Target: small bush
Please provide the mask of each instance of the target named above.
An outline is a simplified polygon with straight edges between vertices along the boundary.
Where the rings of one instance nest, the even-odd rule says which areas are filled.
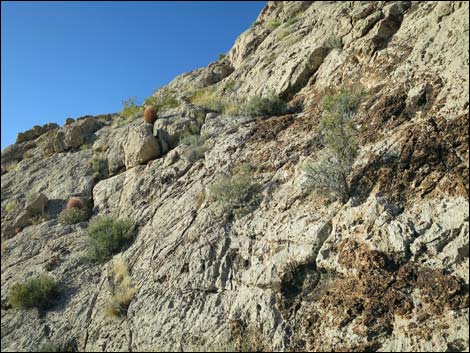
[[[223,60],[226,56],[226,54],[222,54],[224,53],[218,55],[218,60]]]
[[[45,215],[33,215],[29,220],[32,225],[38,225],[47,221],[47,219]]]
[[[12,200],[8,202],[5,208],[6,213],[10,213],[15,209],[17,205],[17,201],[16,200]]]
[[[200,159],[204,158],[205,152],[209,149],[205,145],[205,141],[207,140],[207,136],[203,135],[204,136],[198,135],[190,135],[183,137],[180,141],[180,145],[187,145],[189,148],[185,152],[184,156],[189,162],[193,163]]]
[[[266,28],[272,31],[281,25],[281,23],[280,21],[275,19],[271,19],[265,23]]]
[[[89,251],[87,257],[91,262],[104,262],[117,253],[126,245],[131,241],[132,235],[132,231],[134,226],[132,222],[127,220],[117,220],[108,216],[104,216],[93,219],[89,224],[87,232],[88,233]]]
[[[281,115],[287,111],[287,104],[277,96],[273,94],[265,97],[254,96],[250,98],[243,108],[243,113],[249,116],[255,117],[258,116],[264,116]]]
[[[165,88],[160,89],[156,95],[150,97],[145,100],[144,105],[149,106],[154,106],[156,113],[163,110],[178,107],[179,103],[175,97],[173,92],[167,87],[163,87]]]
[[[234,210],[235,212],[243,214],[247,212],[257,204],[258,200],[258,194],[261,187],[255,182],[253,174],[251,170],[248,166],[244,166],[236,173],[228,176],[224,176],[211,186],[209,188],[211,192],[211,198],[223,206],[224,209]]]
[[[93,174],[92,174],[95,179],[102,179],[106,177],[108,173],[108,166],[107,159],[98,154],[95,154],[88,162],[92,170]]]
[[[39,276],[29,280],[24,283],[15,283],[11,288],[8,295],[8,301],[12,306],[14,308],[32,308],[30,307],[44,308],[48,306],[55,297],[57,293],[57,284],[51,276],[45,275]]]
[[[356,139],[356,129],[352,118],[356,112],[358,105],[364,93],[343,89],[336,94],[325,97],[322,101],[322,105],[323,115],[320,121],[320,125],[326,149],[320,153],[319,159],[316,163],[308,162],[304,164],[303,169],[306,179],[305,185],[308,191],[317,191],[328,196],[332,195],[335,196],[343,202],[346,202],[350,195],[350,189],[347,179],[352,169],[353,164],[357,156],[359,148]]]
[[[195,91],[192,95],[190,99],[191,103],[195,105],[200,106],[207,109],[217,111],[222,111],[223,105],[223,99],[215,92],[214,88],[209,87]]]
[[[88,212],[84,209],[74,208],[70,208],[62,211],[59,215],[58,219],[61,224],[68,225],[75,224],[80,222],[85,221],[88,219]]]
[[[126,119],[129,119],[141,112],[142,109],[135,102],[137,98],[135,97],[131,97],[126,100],[122,101],[123,107],[120,114],[122,116]]]
[[[131,282],[127,264],[121,257],[114,262],[113,269],[113,288],[111,300],[110,300],[105,309],[106,316],[114,319],[122,316],[126,314],[129,305],[135,295],[136,291]]]

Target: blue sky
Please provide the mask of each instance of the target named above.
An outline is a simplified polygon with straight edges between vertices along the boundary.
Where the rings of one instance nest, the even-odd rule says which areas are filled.
[[[17,133],[48,122],[55,122],[62,126],[66,118],[116,112],[121,109],[123,100],[136,95],[139,103],[157,88],[169,82],[177,75],[208,64],[230,49],[238,35],[251,26],[266,2],[231,2],[225,1],[205,2],[33,2],[1,2],[1,149],[15,141]]]

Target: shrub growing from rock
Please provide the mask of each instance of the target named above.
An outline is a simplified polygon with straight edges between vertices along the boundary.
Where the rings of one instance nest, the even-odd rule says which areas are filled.
[[[188,147],[184,154],[185,158],[190,162],[193,163],[200,159],[204,158],[204,154],[209,149],[205,145],[205,141],[207,140],[207,136],[203,135],[189,135],[184,137],[180,140],[180,144],[189,146]]]
[[[317,191],[327,196],[334,196],[343,202],[346,202],[350,195],[350,188],[348,182],[348,177],[352,169],[353,164],[357,156],[359,148],[356,139],[356,128],[352,119],[363,96],[363,92],[356,92],[342,88],[337,94],[325,97],[322,101],[322,105],[323,115],[320,122],[323,139],[326,149],[321,152],[318,159],[315,163],[311,162],[306,162],[303,166],[303,170],[306,178],[305,185],[308,191]]]
[[[126,119],[129,119],[141,112],[141,107],[138,106],[135,101],[136,101],[136,97],[131,97],[126,100],[122,101],[123,107],[123,108],[120,113],[120,115]]]
[[[127,263],[121,257],[113,263],[113,285],[112,296],[105,309],[105,312],[108,317],[114,319],[126,315],[128,307],[134,297],[137,290],[132,284]]]
[[[58,219],[61,224],[68,225],[75,224],[87,220],[89,216],[87,210],[73,207],[74,208],[68,208],[62,211],[59,215]]]
[[[88,236],[89,251],[87,257],[87,259],[93,262],[105,262],[113,255],[122,250],[122,248],[130,243],[134,226],[132,222],[128,220],[118,220],[108,216],[104,216],[93,219],[90,223],[87,230]]]
[[[247,166],[243,166],[240,170],[230,175],[223,176],[219,180],[209,187],[211,194],[211,198],[220,204],[225,210],[229,210],[239,214],[245,214],[258,203],[258,194],[260,190],[259,184],[255,180],[251,168]]]
[[[260,116],[268,116],[279,115],[284,114],[287,110],[287,105],[284,101],[274,94],[270,94],[270,95],[266,97],[262,97],[256,96],[250,98],[244,106],[242,110],[243,113],[249,116],[255,117]]]
[[[45,275],[41,275],[31,279],[23,283],[15,283],[11,288],[8,294],[8,301],[12,306],[14,308],[29,308],[33,307],[42,308],[46,308],[57,295],[57,283],[51,276]]]

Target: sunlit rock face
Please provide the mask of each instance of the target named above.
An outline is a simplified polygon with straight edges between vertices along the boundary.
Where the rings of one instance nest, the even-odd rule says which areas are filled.
[[[154,124],[145,124],[141,113],[123,121],[117,114],[81,118],[62,127],[48,125],[27,131],[2,153],[1,204],[2,238],[1,351],[33,351],[48,343],[73,346],[81,351],[237,350],[312,351],[468,351],[469,308],[468,119],[468,2],[269,2],[251,27],[241,34],[225,57],[203,68],[178,76],[167,86],[177,103],[162,105]],[[342,87],[363,87],[364,95],[352,119],[357,129],[358,154],[348,178],[351,195],[345,203],[303,190],[305,160],[316,160],[325,146],[321,128],[322,100]],[[71,196],[85,200],[92,219],[104,215],[131,220],[135,225],[132,241],[113,257],[99,264],[83,261],[89,248],[87,232],[89,220],[66,226],[57,220]],[[58,282],[58,292],[47,309],[13,309],[8,298],[13,285],[46,272]],[[256,198],[245,208],[223,208],[212,185],[251,164],[250,180],[257,183]],[[265,96],[274,93],[289,103],[288,113],[254,118],[235,108],[251,96]],[[124,258],[134,295],[117,317],[112,318],[106,309],[117,289],[113,264]],[[212,105],[202,106],[192,97],[202,89],[207,89]],[[231,109],[219,109],[213,101],[226,103]],[[187,138],[199,134],[201,141]]]

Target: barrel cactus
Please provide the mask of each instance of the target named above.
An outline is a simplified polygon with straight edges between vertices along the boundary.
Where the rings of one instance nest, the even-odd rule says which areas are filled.
[[[84,207],[83,201],[77,198],[70,198],[67,203],[67,204],[66,208],[69,209],[75,208],[79,209],[83,209]]]
[[[155,121],[157,117],[156,111],[154,107],[153,106],[149,106],[145,108],[144,113],[144,120],[146,123],[153,124]]]

